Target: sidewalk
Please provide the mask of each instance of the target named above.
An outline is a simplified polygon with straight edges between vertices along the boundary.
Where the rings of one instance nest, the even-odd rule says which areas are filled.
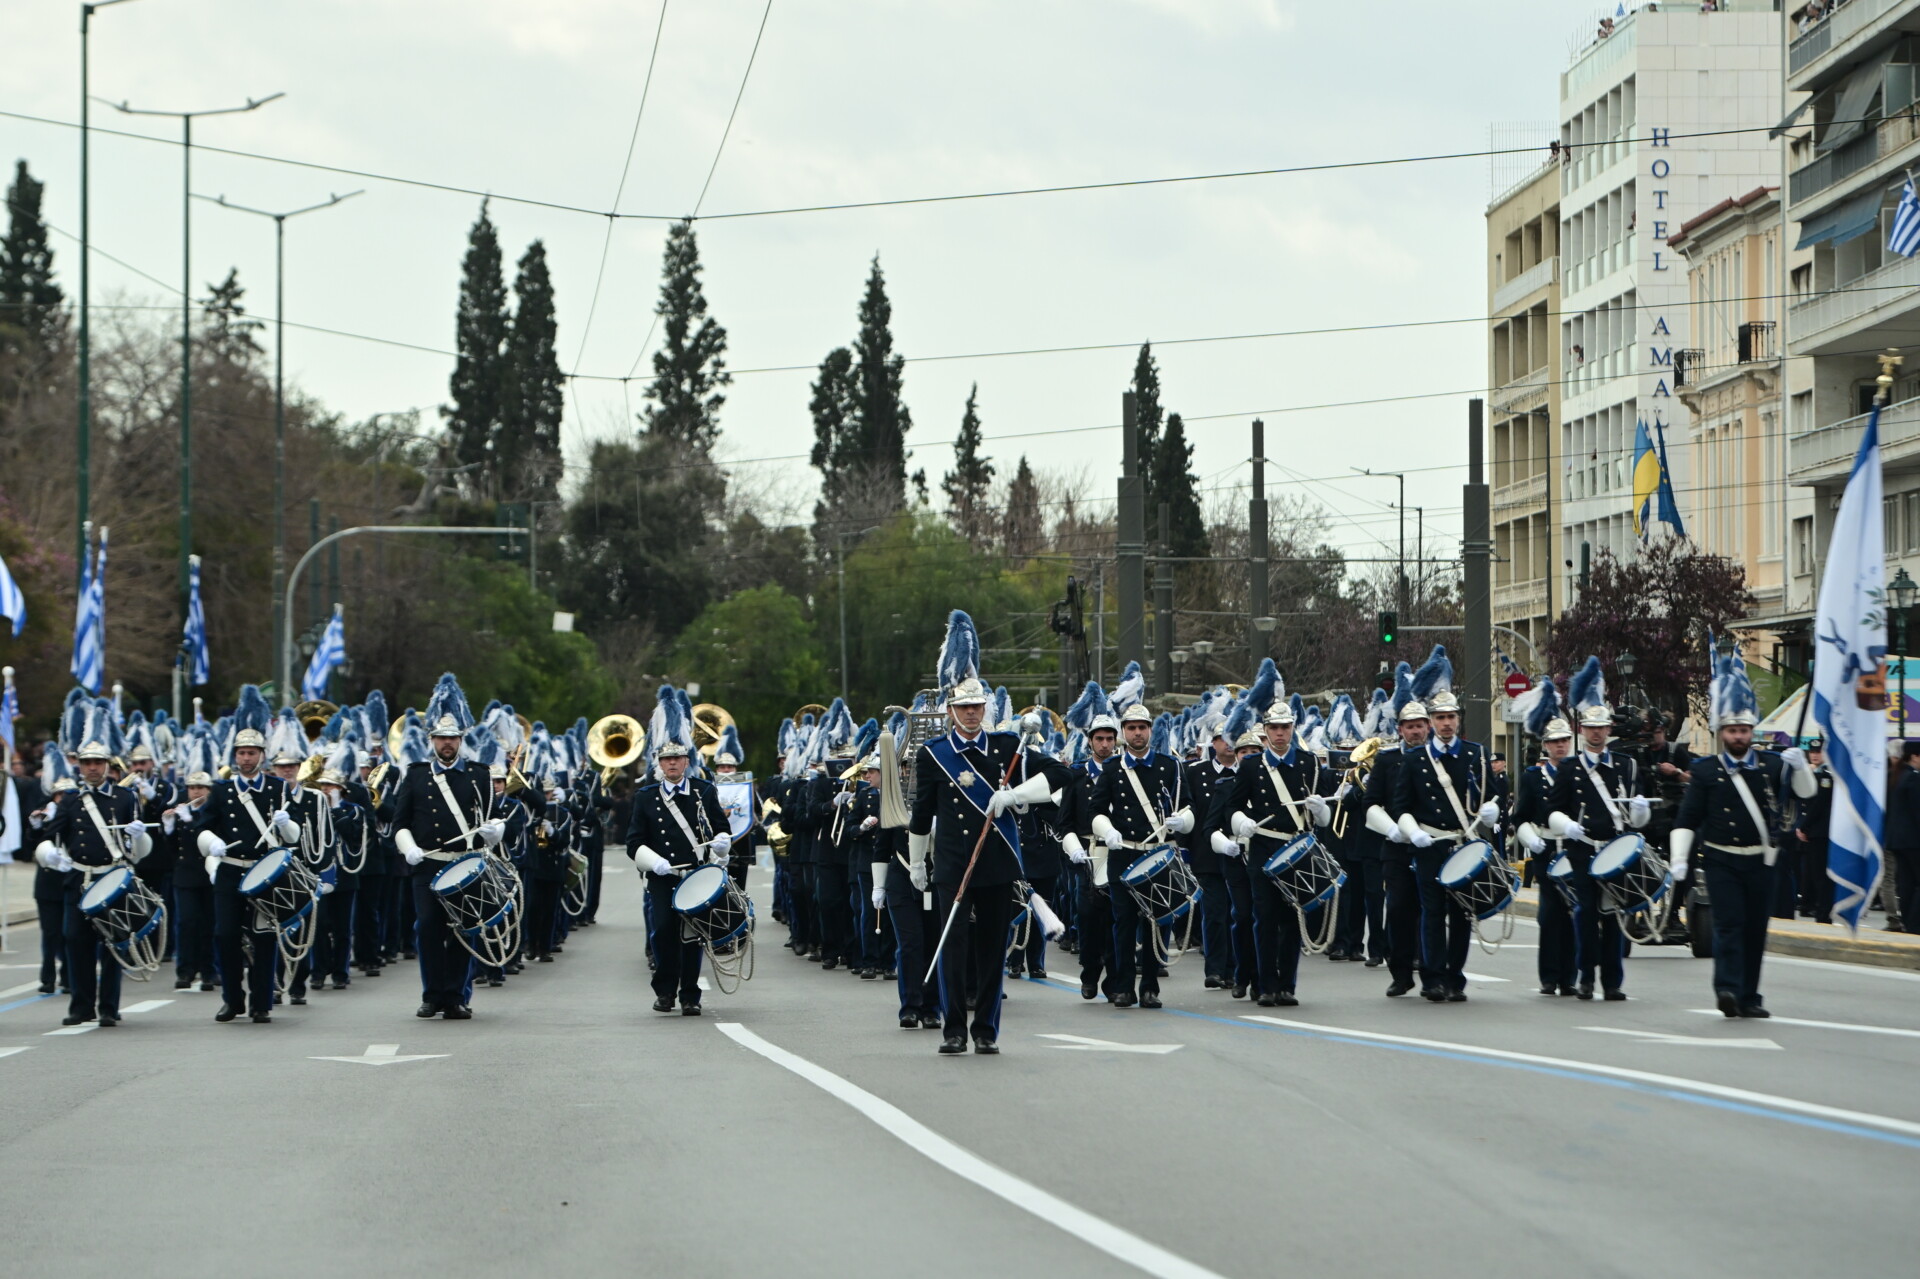
[[[37,866],[31,861],[0,860],[0,917],[4,917],[9,927],[33,922],[36,916],[32,893]]]
[[[1770,921],[1767,952],[1786,956],[1920,971],[1920,935],[1884,932],[1885,916],[1875,911],[1865,918],[1858,938],[1851,937],[1841,925],[1820,925],[1806,919]],[[1522,888],[1516,898],[1515,911],[1524,918],[1535,917],[1537,906],[1537,889]]]

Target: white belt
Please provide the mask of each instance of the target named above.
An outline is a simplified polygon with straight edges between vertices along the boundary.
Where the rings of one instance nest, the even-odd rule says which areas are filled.
[[[427,851],[423,853],[425,859],[440,862],[450,862],[470,855],[474,850],[443,850]]]
[[[1457,829],[1446,829],[1433,827],[1421,822],[1419,827],[1437,841],[1441,840],[1453,842],[1466,842],[1469,837],[1465,832]]]
[[[1709,849],[1733,855],[1744,856],[1763,856],[1767,850],[1761,845],[1739,846],[1730,846],[1712,843],[1704,845]]]

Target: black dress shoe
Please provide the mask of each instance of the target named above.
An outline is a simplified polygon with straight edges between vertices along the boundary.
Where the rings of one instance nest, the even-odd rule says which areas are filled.
[[[1346,962],[1350,957],[1344,950],[1330,950],[1326,956],[1327,960],[1331,962]]]
[[[439,1014],[440,1010],[438,1006],[430,1002],[423,1002],[416,1011],[416,1017],[424,1019],[431,1018]]]
[[[504,977],[500,976],[489,977],[487,984],[491,988],[502,988],[505,984]]]
[[[295,994],[290,996],[290,1003],[295,1006],[303,1006],[307,1004],[307,997],[303,994]]]
[[[1742,1015],[1738,999],[1732,992],[1721,991],[1716,993],[1716,1006],[1723,1016],[1730,1019],[1736,1018]]]
[[[1744,1018],[1763,1019],[1770,1018],[1771,1014],[1765,1007],[1758,1003],[1751,1003],[1740,1007],[1739,1015]]]
[[[1468,997],[1464,991],[1453,991],[1448,993],[1445,997],[1446,1002],[1468,1002]]]
[[[983,1038],[976,1038],[974,1042],[974,1052],[979,1055],[998,1055],[1000,1050],[994,1040]]]
[[[1578,986],[1577,997],[1582,1000],[1590,1000],[1593,998],[1594,990],[1593,984],[1584,982]]]
[[[938,1010],[928,1010],[922,1012],[919,1019],[921,1028],[928,1029],[943,1029],[943,1020]]]
[[[69,1027],[84,1024],[95,1019],[90,1017],[76,1016],[68,1016],[63,1018],[61,1023],[63,1027]]]
[[[1447,992],[1439,988],[1429,988],[1421,990],[1421,996],[1428,1001],[1437,1003],[1446,1002],[1448,998]]]
[[[102,1014],[98,1019],[98,1023],[102,1028],[106,1028],[118,1025],[121,1019],[116,1015],[110,1015]]]
[[[236,1010],[224,1003],[216,1013],[214,1019],[218,1022],[224,1023],[233,1021],[237,1015]]]
[[[1024,968],[1012,965],[1009,965],[1006,970],[1006,976],[1011,979],[1020,979],[1024,974]]]
[[[1414,984],[1411,980],[1403,979],[1395,979],[1388,987],[1386,993],[1387,997],[1400,997],[1413,990]]]
[[[1604,1001],[1617,1002],[1626,1001],[1627,997],[1624,991],[1616,988],[1604,991]]]
[[[50,984],[43,984],[38,989],[38,993],[42,995],[50,995],[54,993],[54,986]]]
[[[268,1012],[256,1012],[251,1014],[251,1021],[257,1024],[266,1024],[271,1022],[271,1014]]]
[[[1142,992],[1139,998],[1139,1003],[1142,1008],[1149,1009],[1162,1009],[1162,1002],[1157,992]]]
[[[822,967],[823,971],[832,971],[838,968],[840,961],[836,958],[829,958],[822,961]]]
[[[1573,985],[1563,984],[1558,987],[1557,994],[1562,997],[1573,997],[1577,995],[1577,989]]]
[[[1555,995],[1558,989],[1555,983],[1544,983],[1539,987],[1539,991],[1542,995],[1551,996]]]
[[[1283,1007],[1293,1007],[1298,1006],[1299,1002],[1292,991],[1280,991],[1274,997],[1276,1005]]]
[[[967,1039],[963,1036],[947,1036],[942,1042],[938,1049],[939,1055],[961,1055],[967,1052]]]
[[[1276,996],[1266,992],[1261,992],[1256,996],[1255,1001],[1256,1005],[1260,1007],[1273,1007],[1277,1005]]]
[[[1205,989],[1212,990],[1221,989],[1225,983],[1219,978],[1215,976],[1209,975],[1204,978],[1203,985]]]
[[[211,992],[215,989],[212,981],[202,981],[199,986],[200,992]]]
[[[1028,971],[1029,978],[1033,980],[1046,980],[1049,976],[1045,969],[1038,967],[1030,967]]]
[[[1112,997],[1111,1002],[1116,1008],[1131,1008],[1137,1003],[1136,997],[1130,992],[1122,992]]]
[[[866,968],[861,971],[859,975],[861,980],[866,981],[878,980],[879,976],[879,970],[872,968]]]
[[[920,1028],[920,1018],[915,1014],[906,1014],[899,1018],[900,1028],[904,1030],[916,1030]]]
[[[1231,998],[1236,999],[1245,999],[1248,994],[1248,987],[1243,984],[1232,986],[1230,992]]]
[[[881,970],[880,976],[882,980],[893,981],[897,980],[898,974],[897,970],[891,967],[888,967]]]
[[[681,1010],[683,1016],[697,1017],[702,1015],[701,1005],[697,1002],[683,1004]]]
[[[1090,980],[1083,980],[1080,989],[1083,1000],[1093,1000],[1099,992],[1097,983]]]
[[[674,999],[670,996],[659,996],[653,1002],[652,1007],[655,1012],[668,1012],[672,1010],[674,1005]]]
[[[1383,966],[1385,960],[1381,958],[1370,958],[1365,961],[1365,967],[1370,968],[1377,968]]]
[[[192,984],[191,979],[185,978],[177,978],[174,984],[174,989],[179,990],[185,990],[190,988]],[[47,993],[49,988],[43,987],[41,993]]]
[[[445,1011],[445,1020],[464,1020],[471,1019],[473,1013],[468,1005],[457,1005]]]

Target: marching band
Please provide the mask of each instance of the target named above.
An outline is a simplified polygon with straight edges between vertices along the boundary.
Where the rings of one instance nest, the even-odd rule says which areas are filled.
[[[571,929],[593,924],[605,842],[618,841],[640,874],[654,1012],[699,1016],[706,979],[728,995],[753,975],[757,909],[746,888],[756,848],[770,852],[772,914],[795,958],[892,986],[901,1029],[941,1029],[940,1055],[998,1054],[1007,978],[1048,982],[1048,946],[1077,957],[1081,998],[1155,1010],[1180,958],[1197,949],[1202,988],[1268,1008],[1300,1004],[1308,956],[1387,967],[1386,996],[1466,1003],[1468,950],[1508,937],[1521,885],[1537,889],[1539,994],[1624,1001],[1630,947],[1673,940],[1680,910],[1710,915],[1714,995],[1726,1017],[1768,1017],[1759,983],[1778,855],[1823,793],[1817,756],[1754,749],[1754,693],[1738,661],[1716,660],[1711,701],[1716,751],[1695,760],[1660,736],[1652,751],[1623,749],[1595,657],[1560,688],[1544,676],[1513,705],[1539,755],[1514,767],[1468,733],[1444,648],[1376,693],[1363,713],[1343,694],[1325,710],[1290,692],[1270,659],[1251,680],[1151,708],[1136,665],[1110,690],[1092,682],[1064,714],[1028,708],[981,681],[973,620],[956,609],[938,660],[938,686],[857,725],[844,701],[803,708],[778,728],[775,775],[756,781],[730,715],[663,684],[649,725],[619,714],[554,733],[495,701],[476,717],[453,674],[443,675],[426,707],[391,718],[380,693],[348,708],[317,701],[275,714],[254,685],[219,720],[130,717],[76,689],[45,752],[32,825],[43,928],[42,994],[68,993],[64,1025],[118,1025],[123,972],[141,980],[171,958],[177,989],[222,990],[216,1021],[270,1023],[276,1010],[416,958],[423,1018],[470,1019],[474,985],[495,986],[562,953]]]

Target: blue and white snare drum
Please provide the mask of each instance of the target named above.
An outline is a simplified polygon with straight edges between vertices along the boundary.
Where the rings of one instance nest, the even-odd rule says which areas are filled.
[[[1177,845],[1169,843],[1156,846],[1137,859],[1118,879],[1137,902],[1142,913],[1161,926],[1170,925],[1189,913],[1199,897],[1200,889],[1197,880],[1183,859]]]
[[[1548,865],[1545,872],[1545,878],[1559,894],[1569,910],[1578,909],[1578,897],[1574,879],[1574,870],[1572,859],[1564,852],[1560,852]]]
[[[1346,874],[1334,856],[1310,831],[1299,835],[1281,845],[1264,863],[1263,870],[1291,903],[1302,912],[1317,908],[1333,900],[1346,881]]]
[[[1607,908],[1625,914],[1637,914],[1657,909],[1669,893],[1673,881],[1669,868],[1641,835],[1630,833],[1615,838],[1597,850],[1589,867],[1589,873],[1599,886]]]
[[[517,882],[506,862],[475,851],[452,861],[430,879],[430,888],[439,900],[461,945],[483,964],[497,968],[508,962],[517,948],[519,914],[516,908]]]
[[[714,952],[726,952],[741,944],[751,931],[754,915],[751,901],[732,881],[724,866],[714,864],[699,867],[686,875],[674,889],[672,903],[675,912],[681,916],[687,933]]]
[[[278,848],[270,851],[244,873],[238,888],[238,893],[254,902],[262,923],[261,931],[272,930],[284,935],[294,933],[311,916],[318,898],[318,877],[314,870],[289,848]]]
[[[1513,877],[1492,845],[1484,840],[1472,840],[1460,845],[1442,866],[1437,878],[1439,883],[1475,921],[1484,921],[1507,910],[1514,899]]]
[[[164,954],[166,914],[162,899],[124,866],[115,866],[94,879],[82,896],[78,907],[124,969],[141,976],[157,969]]]

